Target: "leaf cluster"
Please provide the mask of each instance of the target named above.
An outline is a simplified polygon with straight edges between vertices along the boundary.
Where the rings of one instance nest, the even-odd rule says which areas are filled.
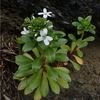
[[[83,63],[82,56],[83,58],[83,53],[81,50],[81,48],[85,47],[89,44],[87,43],[90,42],[94,40],[94,38],[95,37],[91,36],[84,38],[83,37],[85,30],[86,32],[88,31],[93,34],[95,33],[94,28],[95,30],[95,26],[90,23],[92,17],[90,16],[89,16],[84,19],[85,18],[79,17],[78,20],[80,22],[73,22],[72,24],[77,27],[77,31],[80,36],[81,33],[81,37],[78,39],[72,34],[68,34],[69,39],[72,41],[71,46],[67,45],[67,41],[69,41],[65,38],[66,34],[65,33],[61,31],[55,30],[49,26],[53,26],[52,22],[43,18],[38,17],[36,18],[31,17],[31,19],[27,17],[24,21],[23,26],[25,26],[28,28],[29,34],[25,34],[18,38],[17,37],[18,45],[19,43],[22,47],[22,54],[17,55],[15,59],[15,63],[19,66],[13,77],[15,79],[20,80],[20,82],[18,86],[18,90],[24,90],[25,95],[29,94],[33,92],[34,92],[34,100],[39,100],[43,97],[45,97],[48,95],[50,88],[55,94],[59,94],[60,92],[60,87],[66,88],[67,89],[69,88],[69,84],[67,83],[71,82],[71,78],[69,74],[70,72],[64,65],[64,63],[66,63],[70,62],[76,70],[80,70],[80,65],[84,64]],[[49,29],[48,30],[48,36],[51,36],[53,39],[50,43],[49,45],[45,45],[43,41],[38,42],[37,39],[37,38],[40,34],[39,35],[40,31],[41,30],[45,28]],[[56,65],[55,66],[55,61],[58,64]],[[70,58],[72,58],[73,56],[74,60]],[[31,50],[31,55],[30,53]]]

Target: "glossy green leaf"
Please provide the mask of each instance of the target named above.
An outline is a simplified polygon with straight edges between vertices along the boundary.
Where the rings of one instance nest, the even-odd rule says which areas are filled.
[[[26,88],[27,84],[28,86],[27,79],[27,78],[23,80],[19,83],[18,88],[18,90],[22,90],[22,89]]]
[[[42,97],[40,90],[40,86],[39,85],[35,92],[34,96],[34,100],[40,100]]]
[[[68,36],[72,41],[76,41],[76,39],[74,35],[72,34],[68,34]]]
[[[24,91],[24,94],[27,95],[33,92],[33,90],[28,86],[27,86]]]
[[[43,60],[43,58],[45,57],[41,56],[37,58],[36,58],[32,64],[32,69],[35,69],[33,70],[38,71],[41,67],[43,63],[44,58]]]
[[[80,46],[79,44],[79,48],[82,48],[87,46],[88,44],[88,42],[83,42]]]
[[[57,83],[64,88],[68,89],[69,87],[68,83],[63,79],[62,78],[58,78]]]
[[[77,22],[72,22],[73,27],[74,26],[77,26],[81,23]]]
[[[91,21],[92,17],[93,16],[88,16],[84,19],[87,20],[89,23]]]
[[[57,41],[52,41],[51,45],[49,46],[52,48],[57,48],[67,43],[67,39],[62,38]]]
[[[83,57],[83,52],[79,49],[77,49],[77,53],[79,57]]]
[[[53,62],[55,61],[55,52],[52,48],[48,47],[44,52],[45,55],[48,61],[52,63]]]
[[[20,65],[22,64],[26,65],[25,64],[31,63],[35,60],[30,59],[30,58],[23,55],[19,55],[17,56],[16,56],[15,60],[16,64]]]
[[[92,36],[90,36],[84,39],[82,40],[85,41],[94,41],[95,38]]]
[[[30,41],[32,42],[28,42],[24,44],[23,49],[22,47],[23,52],[27,52],[30,51],[35,48],[36,44],[37,43]]]
[[[22,35],[24,36],[21,36],[22,41],[26,42],[24,43],[31,42],[31,39],[26,35]]]
[[[26,64],[20,64],[18,68],[18,70],[21,70],[19,71],[24,70],[25,71],[30,69],[31,67],[32,69],[32,64],[28,63]]]
[[[43,70],[41,68],[34,76],[29,85],[30,89],[33,90],[36,88],[37,88],[41,81],[42,73]]]
[[[78,17],[78,21],[81,22],[84,20],[82,17]]]
[[[30,24],[30,20],[27,16],[24,20],[24,24],[23,22],[22,26],[29,26]]]
[[[83,30],[77,30],[77,34],[79,35],[83,33]]]
[[[45,65],[47,73],[48,76],[53,80],[57,81],[58,75],[56,71],[54,70],[56,69],[54,69],[48,65]]]
[[[79,64],[75,63],[74,61],[70,60],[70,61],[76,70],[80,70],[80,68]]]
[[[64,73],[68,73],[66,74],[70,73],[69,69],[68,69],[64,67],[56,67],[53,69],[57,69],[64,72]]]
[[[67,55],[61,53],[57,53],[56,56],[56,61],[58,61],[65,62],[69,60],[69,57],[68,59]]]
[[[60,77],[66,81],[69,82],[71,82],[71,77],[65,72],[59,69],[55,69]]]
[[[76,46],[76,42],[73,41],[71,44],[71,51],[73,51],[74,50]]]
[[[62,45],[64,46],[60,46],[68,50],[69,51],[72,49],[67,45]]]
[[[32,56],[30,54],[26,53],[23,54],[23,55],[32,60],[34,60]]]
[[[43,97],[46,97],[49,91],[49,87],[48,82],[46,75],[46,73],[44,71],[43,74],[41,86],[41,93]]]
[[[94,29],[90,28],[89,31],[90,33],[95,34],[96,33]]]
[[[37,48],[35,48],[32,50],[37,58],[38,57],[40,56],[39,51]]]
[[[59,49],[56,53],[68,54],[67,53],[68,50],[66,48],[63,48]]]
[[[56,35],[58,38],[63,37],[66,35],[64,32],[60,31],[56,31],[55,30],[54,35]]]
[[[14,76],[19,77],[17,78],[22,78],[32,74],[34,73],[34,69],[29,69],[31,70],[19,70],[15,72]]]
[[[60,92],[60,88],[58,84],[56,84],[58,83],[53,80],[49,78],[48,78],[51,89],[55,94],[59,94]]]
[[[24,42],[20,36],[19,38],[18,36],[17,41],[19,44],[23,44]]]

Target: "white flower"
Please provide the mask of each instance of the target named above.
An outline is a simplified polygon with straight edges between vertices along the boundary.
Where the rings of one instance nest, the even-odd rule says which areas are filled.
[[[45,8],[44,7],[43,12],[38,13],[38,15],[43,15],[43,18],[47,18],[48,16],[51,17],[51,15],[49,15],[53,12],[47,12],[47,9]]]
[[[21,31],[21,34],[28,34],[30,32],[24,27],[23,26],[23,31]]]
[[[49,41],[52,41],[54,39],[52,37],[48,36],[46,36],[48,31],[45,27],[44,29],[40,31],[40,35],[41,36],[37,37],[37,41],[44,41],[45,46],[46,45],[49,45]]]

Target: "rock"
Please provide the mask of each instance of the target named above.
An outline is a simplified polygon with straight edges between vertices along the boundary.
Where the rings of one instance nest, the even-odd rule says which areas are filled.
[[[30,17],[33,12],[37,17],[37,13],[41,11],[45,7],[49,10],[47,11],[52,11],[54,15],[54,17],[49,20],[53,21],[55,27],[53,28],[58,29],[65,31],[67,35],[69,32],[74,33],[76,31],[75,27],[73,27],[71,23],[74,21],[77,21],[77,18],[80,16],[85,18],[86,16],[91,15],[93,17],[92,22],[96,27],[96,32],[99,33],[100,31],[100,1],[98,0],[51,0],[53,1],[49,0],[17,0],[1,0],[2,2],[2,15],[0,16],[4,16],[4,19],[0,23],[4,25],[0,28],[3,30],[3,26],[9,25],[7,26],[12,27],[14,27],[19,30],[20,30],[21,24],[24,18],[28,16]],[[5,24],[5,20],[6,18],[6,22]],[[6,29],[7,31],[10,29]],[[13,25],[11,23],[12,21]],[[11,21],[10,23],[8,22]],[[11,30],[13,30],[12,28]],[[18,21],[15,21],[16,20]]]

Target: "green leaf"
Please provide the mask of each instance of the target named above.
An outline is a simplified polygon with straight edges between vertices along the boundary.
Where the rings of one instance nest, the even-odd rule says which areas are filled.
[[[74,35],[72,34],[68,34],[68,36],[72,41],[76,41],[76,39]]]
[[[68,45],[64,45],[60,47],[67,49],[69,52],[71,49]]]
[[[27,16],[24,20],[24,24],[23,22],[22,26],[29,26],[30,24],[30,20]]]
[[[91,21],[92,17],[93,16],[88,16],[84,19],[87,20],[89,23]]]
[[[35,60],[30,59],[30,58],[23,55],[19,55],[17,56],[16,56],[15,60],[16,64],[20,65],[23,64],[25,64],[23,65],[31,63]]]
[[[86,47],[88,44],[88,42],[84,42],[78,47],[81,48]]]
[[[55,94],[59,94],[60,92],[60,88],[58,84],[56,84],[58,83],[48,77],[49,82],[51,89]]]
[[[19,83],[18,88],[18,90],[22,90],[22,89],[26,88],[27,84],[28,86],[27,79],[27,78],[23,80]]]
[[[51,67],[47,65],[45,65],[48,77],[49,77],[54,80],[57,81],[58,75],[56,71],[54,71],[56,70]]]
[[[77,34],[79,35],[83,33],[84,30],[77,30]]]
[[[71,77],[65,72],[59,69],[55,69],[60,77],[66,81],[69,82],[71,82]]]
[[[41,93],[43,97],[46,97],[49,91],[49,87],[47,79],[46,74],[44,71],[43,74],[41,86]]]
[[[80,24],[81,25],[78,25],[77,29],[80,30],[84,29],[82,28],[84,27]]]
[[[80,70],[80,66],[76,63],[74,61],[70,60],[70,61],[76,70]]]
[[[63,72],[68,74],[69,73],[71,72],[66,68],[64,67],[56,67],[53,69],[57,69],[63,71]]]
[[[81,17],[78,17],[78,21],[81,22],[85,20]]]
[[[76,46],[76,42],[73,41],[71,44],[71,51],[73,51],[74,50]]]
[[[55,35],[59,38],[64,37],[66,34],[64,32],[60,31],[54,31],[54,35]]]
[[[18,68],[18,70],[21,70],[19,71],[24,70],[25,71],[30,69],[31,67],[32,69],[32,64],[28,63],[26,64],[20,64]]]
[[[32,60],[34,60],[32,56],[30,54],[26,53],[22,54]]]
[[[24,36],[21,36],[22,41],[26,42],[24,43],[31,42],[31,39],[26,35],[22,35]]]
[[[68,59],[67,55],[61,53],[57,53],[56,56],[56,60],[58,61],[65,62],[69,60],[69,57]]]
[[[23,52],[27,52],[30,51],[35,48],[36,44],[37,43],[30,41],[32,42],[28,42],[24,44],[23,49],[22,47]]]
[[[32,69],[28,70],[19,70],[15,72],[14,76],[19,77],[17,78],[22,78],[30,75],[34,73],[34,70]]]
[[[62,38],[57,41],[52,41],[51,45],[49,46],[52,48],[57,48],[65,44],[66,42],[67,44],[67,40],[63,38]]]
[[[49,47],[44,51],[44,53],[48,61],[52,63],[53,62],[55,61],[55,53],[53,49]]]
[[[88,42],[85,42],[81,40],[83,39],[78,39],[76,42],[79,48],[86,47],[88,44]]]
[[[34,100],[40,100],[42,97],[40,90],[40,86],[39,85],[35,92],[34,96]]]
[[[19,44],[23,44],[24,42],[20,36],[19,38],[18,36],[17,41]]]
[[[62,48],[60,49],[55,53],[61,53],[66,54],[68,50],[66,48]]]
[[[64,88],[68,89],[69,87],[68,83],[64,80],[62,78],[58,78],[57,83],[58,81],[58,84]]]
[[[35,72],[39,70],[41,67],[43,63],[43,58],[45,57],[41,56],[37,58],[36,58],[32,64],[32,69],[36,70],[35,71]]]
[[[77,26],[81,23],[77,22],[73,22],[72,24],[73,26]]]
[[[28,86],[27,86],[24,91],[24,94],[27,95],[33,92],[33,90],[30,90],[32,89]]]
[[[83,57],[83,52],[79,49],[77,49],[77,53],[79,57]]]
[[[41,68],[34,76],[29,85],[29,86],[32,91],[39,86],[39,85],[41,81],[42,74],[43,70]]]
[[[35,48],[32,50],[37,58],[38,57],[40,56],[39,51],[37,48]]]
[[[84,39],[82,40],[85,41],[94,41],[95,38],[92,36],[90,36]]]
[[[94,29],[90,28],[92,29],[89,29],[89,32],[93,34],[95,34],[96,33]]]

